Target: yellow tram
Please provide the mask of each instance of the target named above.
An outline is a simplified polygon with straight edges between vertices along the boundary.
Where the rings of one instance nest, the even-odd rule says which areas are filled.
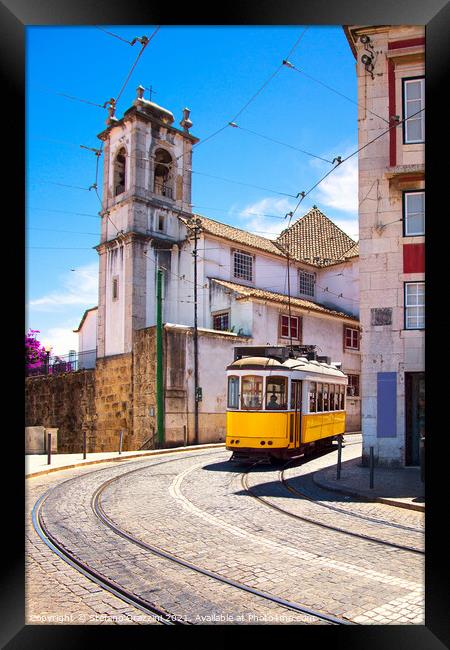
[[[230,460],[239,461],[261,459],[276,462],[319,447],[330,445],[334,439],[345,432],[347,376],[327,358],[319,357],[309,351],[302,356],[293,354],[290,349],[283,347],[257,348],[236,348],[238,358],[227,367],[228,392],[226,448],[234,453]]]

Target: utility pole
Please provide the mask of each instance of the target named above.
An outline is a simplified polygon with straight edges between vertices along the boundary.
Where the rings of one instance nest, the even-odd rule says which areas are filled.
[[[193,331],[194,353],[194,444],[198,444],[199,438],[199,429],[198,420],[199,402],[201,398],[198,383],[198,338],[197,299],[197,252],[198,234],[201,229],[201,220],[197,218],[190,218],[190,226],[192,227],[194,234],[194,250],[192,254],[194,258],[194,326]]]
[[[290,279],[290,267],[289,263],[290,245],[290,237],[291,233],[288,230],[287,247],[287,277],[288,299],[288,310],[289,332],[289,336],[291,353],[293,353],[292,335],[291,314],[291,302]]]
[[[161,448],[164,443],[164,398],[163,375],[163,338],[162,315],[162,289],[163,271],[158,267],[157,272],[156,305],[156,390],[157,412],[157,437],[158,447]]]

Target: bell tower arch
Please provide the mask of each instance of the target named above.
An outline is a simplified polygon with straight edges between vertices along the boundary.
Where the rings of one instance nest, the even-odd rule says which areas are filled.
[[[184,109],[180,129],[174,126],[174,116],[170,111],[144,98],[144,87],[138,86],[133,104],[119,120],[111,110],[106,127],[98,136],[103,143],[104,155],[100,244],[96,247],[99,255],[99,293],[97,339],[97,356],[103,357],[132,351],[133,331],[155,324],[156,270],[164,255],[164,267],[170,264],[170,248],[185,237],[185,227],[178,217],[191,215],[191,180],[192,148],[199,140],[188,132],[192,125],[189,109]]]

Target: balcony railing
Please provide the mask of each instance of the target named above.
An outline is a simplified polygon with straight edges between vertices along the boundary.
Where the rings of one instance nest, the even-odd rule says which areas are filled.
[[[172,188],[163,183],[158,182],[154,182],[154,191],[155,193],[166,197],[172,199],[173,195]]]
[[[26,369],[26,376],[55,375],[87,369],[95,368],[96,362],[96,349],[80,352],[72,352],[66,355],[60,355],[50,356],[39,365]]]

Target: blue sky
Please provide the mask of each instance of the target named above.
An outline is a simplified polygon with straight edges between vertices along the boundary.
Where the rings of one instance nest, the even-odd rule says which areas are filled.
[[[139,43],[132,46],[93,27],[27,27],[27,120],[26,127],[27,195],[27,326],[41,331],[41,339],[61,355],[78,346],[73,333],[85,309],[97,305],[97,254],[93,247],[99,242],[99,202],[94,192],[87,190],[95,180],[95,155],[79,146],[98,147],[100,143],[96,136],[105,126],[106,110],[56,94],[62,93],[100,105],[117,96],[140,49]],[[202,140],[230,121],[277,68],[305,28],[300,26],[161,27],[142,55],[117,106],[119,118],[134,100],[136,85],[155,88],[152,100],[173,112],[177,127],[184,107],[191,108],[192,133]],[[266,214],[284,216],[298,201],[285,195],[307,190],[331,167],[328,163],[230,126],[193,150],[193,210],[210,217],[266,236],[274,236],[286,225],[283,220],[261,216]],[[240,126],[328,159],[349,153],[357,148],[357,106],[296,71],[283,67],[236,121]],[[355,62],[341,26],[308,26],[290,61],[301,70],[357,101]],[[314,203],[354,239],[358,238],[357,211],[357,156],[343,165],[307,197],[295,217],[301,217]],[[104,26],[100,26],[128,40],[144,35],[150,36],[156,26]],[[266,188],[260,189],[214,179],[204,173]]]

